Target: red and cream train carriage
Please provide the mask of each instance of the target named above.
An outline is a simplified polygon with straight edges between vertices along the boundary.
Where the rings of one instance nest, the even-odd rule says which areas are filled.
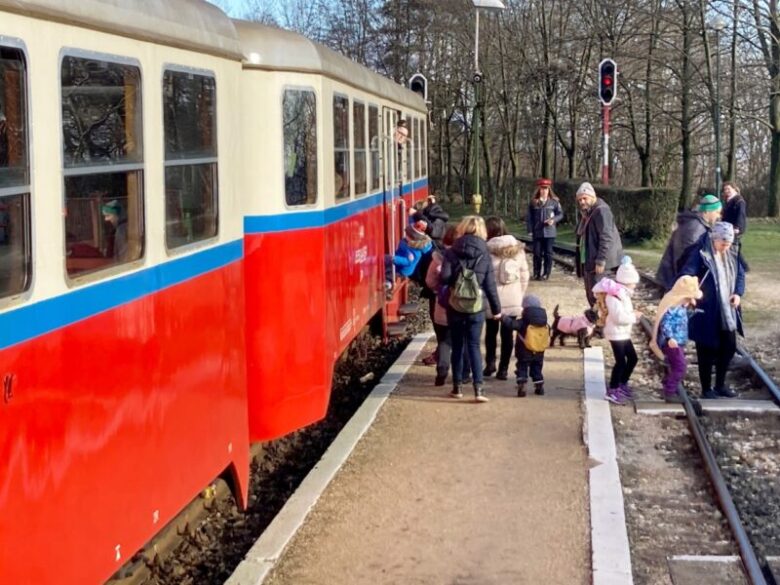
[[[102,583],[218,474],[231,472],[240,502],[247,500],[249,442],[282,435],[322,417],[328,404],[333,362],[369,319],[384,308],[382,259],[402,233],[406,208],[426,193],[424,105],[416,95],[299,36],[246,23],[235,23],[201,0],[0,0],[0,375],[3,384],[0,423],[0,583]],[[399,151],[390,137],[398,115],[409,119],[413,141]]]

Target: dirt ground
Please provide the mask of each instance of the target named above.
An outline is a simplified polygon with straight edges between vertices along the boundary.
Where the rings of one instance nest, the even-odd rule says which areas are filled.
[[[433,387],[434,368],[414,365],[395,394],[386,403],[373,426],[319,502],[268,582],[274,585],[343,584],[450,584],[466,585],[563,583],[584,585],[591,582],[586,452],[582,444],[582,353],[570,343],[570,347],[548,350],[545,368],[547,395],[516,398],[514,382],[490,380],[485,387],[491,402],[479,406],[466,397],[459,401],[445,397],[449,387]],[[576,281],[559,273],[553,281],[533,285],[550,309],[563,298],[562,312],[577,312],[578,306],[569,293]]]

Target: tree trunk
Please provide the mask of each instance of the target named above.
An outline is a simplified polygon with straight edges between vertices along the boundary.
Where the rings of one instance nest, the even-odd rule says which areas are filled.
[[[778,217],[778,195],[780,192],[780,92],[780,84],[776,77],[772,84],[774,88],[770,102],[771,145],[771,150],[769,180],[769,191],[767,215],[770,217]]]
[[[692,44],[691,20],[686,2],[682,1],[681,6],[683,17],[683,60],[681,86],[681,138],[682,160],[682,181],[678,208],[682,210],[688,208],[692,202],[692,160],[691,137],[692,133],[691,106],[691,98],[692,68],[690,53]]]
[[[737,179],[736,174],[736,159],[737,137],[735,107],[737,91],[737,52],[738,28],[735,24],[732,28],[732,33],[730,51],[730,92],[728,104],[729,134],[729,141],[726,156],[727,161],[725,177],[725,181],[734,181]],[[740,2],[733,1],[733,24],[738,22]]]

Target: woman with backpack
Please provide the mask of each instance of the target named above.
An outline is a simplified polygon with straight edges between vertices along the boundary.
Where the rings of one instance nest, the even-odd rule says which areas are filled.
[[[477,402],[487,402],[483,387],[482,360],[480,346],[482,327],[485,320],[485,303],[489,304],[493,319],[499,320],[501,316],[501,304],[497,293],[495,277],[486,242],[487,232],[484,220],[478,216],[467,216],[459,224],[456,232],[459,236],[452,247],[445,251],[441,271],[441,281],[446,284],[447,318],[452,338],[452,366],[453,388],[449,395],[454,398],[462,398],[462,364],[464,351],[468,352],[472,371],[475,397]]]
[[[529,205],[526,220],[528,233],[533,239],[533,280],[547,280],[551,274],[553,246],[557,232],[556,226],[563,218],[562,208],[558,198],[552,190],[552,180],[540,177],[536,182],[536,190]]]
[[[524,244],[511,235],[507,234],[504,221],[498,217],[491,217],[486,220],[488,238],[487,245],[494,271],[499,299],[505,319],[499,322],[490,318],[491,314],[488,309],[487,315],[485,344],[486,348],[486,364],[483,372],[484,376],[490,376],[495,372],[497,380],[507,380],[513,345],[513,331],[510,320],[519,317],[522,311],[522,302],[529,280],[529,273]],[[500,329],[501,346],[498,370],[496,369],[497,337]],[[510,318],[509,322],[505,324],[506,318]]]

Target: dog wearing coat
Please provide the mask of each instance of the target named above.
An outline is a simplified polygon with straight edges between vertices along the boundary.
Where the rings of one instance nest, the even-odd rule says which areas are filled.
[[[559,338],[559,346],[565,346],[564,340],[568,336],[572,336],[577,338],[578,344],[581,349],[591,346],[590,342],[593,335],[596,322],[598,317],[595,311],[588,309],[581,315],[574,317],[567,317],[559,315],[559,305],[556,305],[553,312],[554,322],[553,320],[550,348],[554,345],[556,338]]]

